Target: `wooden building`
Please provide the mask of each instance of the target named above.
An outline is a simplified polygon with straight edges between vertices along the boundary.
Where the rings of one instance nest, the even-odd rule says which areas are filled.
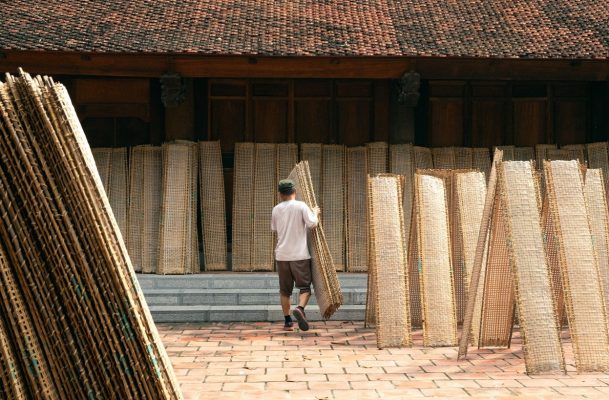
[[[52,74],[68,86],[92,146],[127,146],[178,139],[221,140],[228,181],[235,141],[342,143],[351,146],[379,140],[394,143],[412,142],[424,146],[489,146],[511,144],[526,146],[542,143],[570,144],[606,140],[609,135],[609,2],[602,0],[447,2],[433,0],[239,1],[87,1],[37,2],[17,0],[2,5],[0,37],[0,70],[15,72],[19,66],[32,73]]]

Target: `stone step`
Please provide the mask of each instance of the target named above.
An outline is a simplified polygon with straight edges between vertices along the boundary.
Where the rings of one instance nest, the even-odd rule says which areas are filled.
[[[278,304],[279,298],[279,294],[277,289],[251,289],[145,289],[144,292],[148,305],[224,305],[228,306],[237,305],[271,305]],[[344,305],[365,305],[366,301],[366,288],[343,288]],[[298,290],[295,290],[292,296],[292,302],[296,304],[298,297]],[[310,299],[310,304],[317,304],[314,294]]]
[[[274,289],[278,290],[278,279],[276,273],[248,273],[226,272],[217,273],[211,272],[207,273],[188,275],[170,275],[138,274],[138,280],[143,290],[154,289],[237,289],[241,288],[246,289]],[[338,276],[342,289],[353,288],[366,288],[367,282],[367,273],[339,273]]]
[[[149,308],[156,323],[169,322],[177,323],[184,322],[218,322],[277,321],[279,324],[283,319],[283,314],[280,305],[246,305],[228,306],[206,305],[181,305],[169,306],[151,305]],[[365,305],[344,305],[333,315],[332,320],[347,320],[354,321],[363,320],[365,315]],[[318,306],[312,305],[306,308],[307,318],[311,321],[318,321],[322,320]]]

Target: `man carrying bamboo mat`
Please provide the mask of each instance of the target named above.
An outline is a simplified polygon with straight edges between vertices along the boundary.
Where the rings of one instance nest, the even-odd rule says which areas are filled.
[[[298,323],[299,328],[303,331],[308,331],[309,325],[304,310],[311,296],[311,283],[312,279],[311,264],[311,258],[307,244],[307,229],[314,227],[318,224],[318,217],[320,210],[316,206],[312,211],[304,202],[296,200],[296,192],[294,182],[288,179],[279,181],[278,189],[281,201],[272,211],[271,229],[277,233],[277,245],[275,251],[275,257],[279,279],[281,304],[285,320],[284,330],[293,331],[293,322],[290,315],[291,297],[294,285],[300,290],[299,299],[299,304],[292,312]]]

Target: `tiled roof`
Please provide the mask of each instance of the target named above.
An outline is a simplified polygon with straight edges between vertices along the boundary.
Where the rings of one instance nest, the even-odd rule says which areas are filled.
[[[609,59],[609,0],[299,0],[82,0],[46,1],[14,0],[0,2],[0,49],[93,52],[146,53],[187,53],[232,55],[323,56],[402,56]]]

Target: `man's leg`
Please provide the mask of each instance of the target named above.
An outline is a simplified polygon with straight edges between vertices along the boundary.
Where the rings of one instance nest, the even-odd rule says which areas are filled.
[[[308,303],[311,295],[311,285],[312,277],[310,260],[293,261],[290,264],[292,271],[292,275],[295,281],[296,287],[300,289],[299,300],[299,305],[294,309],[293,314],[298,322],[299,328],[303,331],[308,331],[309,326],[304,309]]]
[[[291,296],[294,284],[294,282],[290,268],[289,262],[277,261],[276,264],[279,278],[280,296],[280,301],[284,317],[284,330],[292,330],[293,323],[290,315],[291,301]]]

